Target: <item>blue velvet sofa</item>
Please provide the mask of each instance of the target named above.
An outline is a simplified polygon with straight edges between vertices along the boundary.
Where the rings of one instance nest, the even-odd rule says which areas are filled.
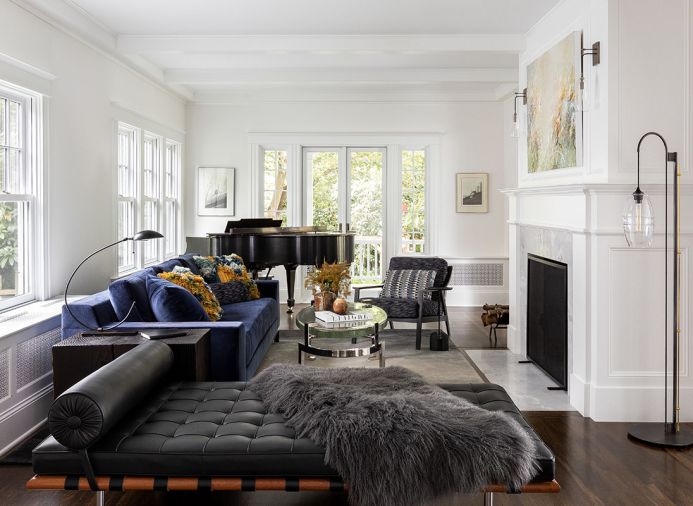
[[[171,322],[158,322],[152,313],[146,287],[146,276],[171,271],[176,266],[189,267],[194,273],[200,273],[191,255],[184,255],[148,268],[113,282],[107,290],[86,297],[70,304],[70,308],[79,320],[94,328],[106,326],[123,318],[134,300],[136,305],[127,322],[122,325],[120,329],[169,328],[211,328],[211,352],[210,363],[211,379],[217,381],[245,381],[253,376],[278,332],[280,313],[278,280],[258,280],[257,284],[261,295],[259,299],[222,306],[223,314],[219,321]],[[62,337],[66,338],[85,329],[62,307]]]

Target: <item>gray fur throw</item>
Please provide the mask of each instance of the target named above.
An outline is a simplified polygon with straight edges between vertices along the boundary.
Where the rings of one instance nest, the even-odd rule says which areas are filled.
[[[401,367],[389,367],[381,369],[351,368],[335,369],[275,364],[250,381],[251,387],[263,400],[269,410],[283,414],[301,437],[307,437],[326,449],[325,461],[348,483],[350,504],[361,506],[417,506],[435,497],[453,493],[472,493],[481,491],[487,484],[506,484],[516,488],[529,481],[535,473],[535,445],[526,431],[515,421],[503,413],[484,410],[437,387],[426,383],[421,376]]]

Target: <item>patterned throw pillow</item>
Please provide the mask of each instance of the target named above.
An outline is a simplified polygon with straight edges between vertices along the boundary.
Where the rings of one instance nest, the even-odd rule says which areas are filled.
[[[218,277],[222,283],[227,283],[238,282],[243,283],[247,287],[250,299],[252,300],[260,298],[259,290],[256,283],[252,279],[244,266],[239,270],[227,265],[222,264],[217,267]]]
[[[159,277],[183,287],[191,293],[201,304],[211,321],[216,321],[220,319],[222,314],[222,310],[219,302],[211,290],[202,277],[191,273],[179,272],[168,272],[158,274]]]
[[[209,284],[210,288],[221,305],[233,304],[240,302],[248,301],[250,297],[248,285],[240,281],[233,281],[231,282],[215,283]]]
[[[207,283],[227,283],[237,281],[244,283],[247,286],[250,300],[260,298],[259,290],[256,284],[248,273],[241,257],[235,254],[220,256],[198,256],[192,257],[199,269],[202,276]]]
[[[210,283],[214,283],[219,282],[217,274],[217,257],[211,256],[194,256],[193,259],[199,270],[200,274],[203,278],[205,282]]]
[[[384,298],[397,298],[416,299],[420,290],[421,289],[433,286],[436,274],[436,270],[389,270],[386,275],[381,295]],[[424,299],[431,299],[431,292],[424,292]]]

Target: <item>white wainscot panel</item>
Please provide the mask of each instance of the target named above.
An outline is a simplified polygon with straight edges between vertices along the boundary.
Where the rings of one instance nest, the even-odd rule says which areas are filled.
[[[664,341],[665,323],[664,251],[660,248],[646,249],[611,248],[609,254],[609,366],[608,375],[613,378],[622,377],[642,377],[663,376],[664,370],[665,345]],[[688,290],[688,250],[683,248],[681,262],[681,339],[680,343],[681,365],[681,374],[686,377],[688,366],[687,296]],[[669,326],[669,338],[668,353],[671,362],[671,329]],[[673,286],[669,283],[668,294],[669,297]]]

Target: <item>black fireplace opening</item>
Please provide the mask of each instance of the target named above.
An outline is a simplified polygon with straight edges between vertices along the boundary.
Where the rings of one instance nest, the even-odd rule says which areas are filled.
[[[568,322],[567,312],[568,292],[568,268],[567,264],[530,254],[528,258],[527,317],[527,357],[560,385],[558,389],[568,390],[568,344],[567,340]]]

